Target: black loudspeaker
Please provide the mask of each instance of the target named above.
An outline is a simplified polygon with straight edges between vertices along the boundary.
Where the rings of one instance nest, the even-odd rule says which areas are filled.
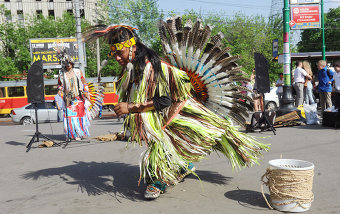
[[[269,71],[269,66],[268,62],[264,56],[262,54],[258,53],[254,53],[255,65],[256,77],[255,75],[256,89],[259,93],[266,93],[270,92],[270,88]]]
[[[45,102],[44,91],[44,87],[43,68],[43,62],[44,61],[41,60],[34,62],[28,72],[27,81],[27,92],[28,102],[31,103],[41,103]]]

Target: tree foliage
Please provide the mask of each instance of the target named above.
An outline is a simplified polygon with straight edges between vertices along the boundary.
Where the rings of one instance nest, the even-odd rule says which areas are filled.
[[[224,45],[231,48],[231,54],[241,56],[239,63],[249,75],[254,65],[254,60],[253,56],[254,52],[262,53],[268,60],[270,64],[270,76],[271,80],[276,80],[278,72],[282,72],[282,66],[272,62],[272,39],[282,38],[282,22],[280,18],[276,18],[272,19],[268,22],[264,17],[258,16],[247,16],[243,14],[237,14],[232,17],[228,17],[221,13],[220,14],[212,13],[209,15],[202,17],[193,10],[187,10],[183,16],[183,22],[190,18],[194,21],[198,18],[202,20],[203,24],[214,25],[213,33],[222,32],[225,36],[223,40]],[[24,26],[19,23],[0,24],[0,39],[2,46],[0,60],[0,76],[17,73],[21,73],[29,68],[31,61],[29,50],[29,38],[38,38],[75,37],[75,20],[73,15],[65,13],[63,17],[56,20],[46,17],[32,17],[31,24]],[[158,10],[157,0],[101,0],[97,2],[101,7],[100,12],[98,9],[98,24],[127,24],[139,29],[138,34],[142,41],[162,56],[162,49],[158,35],[157,24],[158,20],[163,18],[164,14]],[[86,44],[87,67],[86,72],[86,76],[97,76],[96,42],[92,44]],[[120,72],[120,68],[114,60],[109,60],[109,64],[102,70],[102,76],[109,76],[116,75]],[[108,44],[100,39],[100,59],[106,59],[110,49]],[[91,24],[82,19],[82,30],[86,31]],[[282,50],[282,41],[279,45],[279,50]],[[168,16],[177,15],[169,12]]]
[[[330,11],[325,14],[325,35],[326,51],[339,51],[340,37],[340,7],[328,10]],[[298,50],[302,52],[312,52],[314,51],[321,52],[322,48],[322,38],[321,29],[307,29],[302,32],[301,36],[301,40],[298,44]]]
[[[230,48],[233,55],[238,55],[242,58],[238,62],[244,69],[244,70],[250,74],[252,70],[255,66],[254,57],[255,52],[263,54],[269,63],[269,75],[271,80],[273,81],[277,78],[277,74],[279,73],[282,66],[277,64],[276,62],[272,62],[272,43],[273,39],[277,39],[282,37],[282,28],[275,26],[270,22],[266,21],[264,17],[258,15],[254,16],[247,16],[240,13],[231,18],[223,18],[223,16],[209,16],[206,22],[211,22],[214,26],[213,33],[222,32],[224,36],[223,43]],[[279,49],[283,45],[279,44]]]
[[[157,21],[164,16],[159,12],[158,8],[157,1],[153,0],[108,0],[108,20],[110,24],[119,24],[124,23],[138,28],[139,36],[142,41],[146,44],[151,45],[154,41],[157,36],[158,29],[157,28]]]

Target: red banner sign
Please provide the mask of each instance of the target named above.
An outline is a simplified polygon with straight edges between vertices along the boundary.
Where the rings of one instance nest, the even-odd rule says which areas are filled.
[[[298,29],[315,28],[319,28],[320,26],[320,9],[319,5],[307,6],[309,5],[304,5],[302,6],[291,6],[291,21],[295,22],[295,25],[291,27],[293,28],[291,29]]]

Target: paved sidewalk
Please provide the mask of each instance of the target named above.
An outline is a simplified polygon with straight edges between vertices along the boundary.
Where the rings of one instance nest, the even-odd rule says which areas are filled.
[[[29,126],[1,126],[0,145],[0,169],[1,173],[0,182],[0,214],[67,214],[146,213],[243,213],[247,214],[280,213],[274,210],[269,210],[262,197],[260,179],[266,170],[268,161],[282,157],[310,161],[315,164],[315,173],[313,189],[315,199],[308,214],[331,214],[340,213],[339,167],[340,159],[340,130],[318,126],[305,126],[285,128],[278,128],[275,137],[271,131],[263,133],[251,133],[272,146],[271,150],[264,154],[261,164],[241,170],[232,171],[227,159],[213,153],[200,163],[195,164],[201,181],[191,175],[183,182],[170,189],[157,200],[147,201],[143,200],[144,184],[138,187],[139,169],[138,165],[140,154],[144,149],[136,145],[118,141],[112,142],[98,142],[93,139],[85,140],[81,142],[72,142],[64,149],[60,147],[46,148],[33,148],[27,154],[25,146],[31,138],[35,131],[35,125]],[[122,123],[108,117],[93,121],[90,131],[93,137],[121,130]],[[55,140],[63,140],[62,123],[39,124],[39,131]],[[35,142],[34,147],[39,144]]]

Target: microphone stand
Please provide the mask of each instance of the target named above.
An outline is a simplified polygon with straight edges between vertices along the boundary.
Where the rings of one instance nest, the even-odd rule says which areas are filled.
[[[66,144],[62,147],[65,148],[68,144],[68,143],[72,141],[72,138],[70,137],[69,128],[70,125],[69,124],[67,107],[66,96],[67,96],[66,93],[66,79],[65,79],[66,77],[65,72],[66,72],[64,67],[62,65],[62,69],[61,72],[62,70],[63,80],[63,94],[64,92],[63,97],[65,109],[66,123],[66,142],[65,140]]]

